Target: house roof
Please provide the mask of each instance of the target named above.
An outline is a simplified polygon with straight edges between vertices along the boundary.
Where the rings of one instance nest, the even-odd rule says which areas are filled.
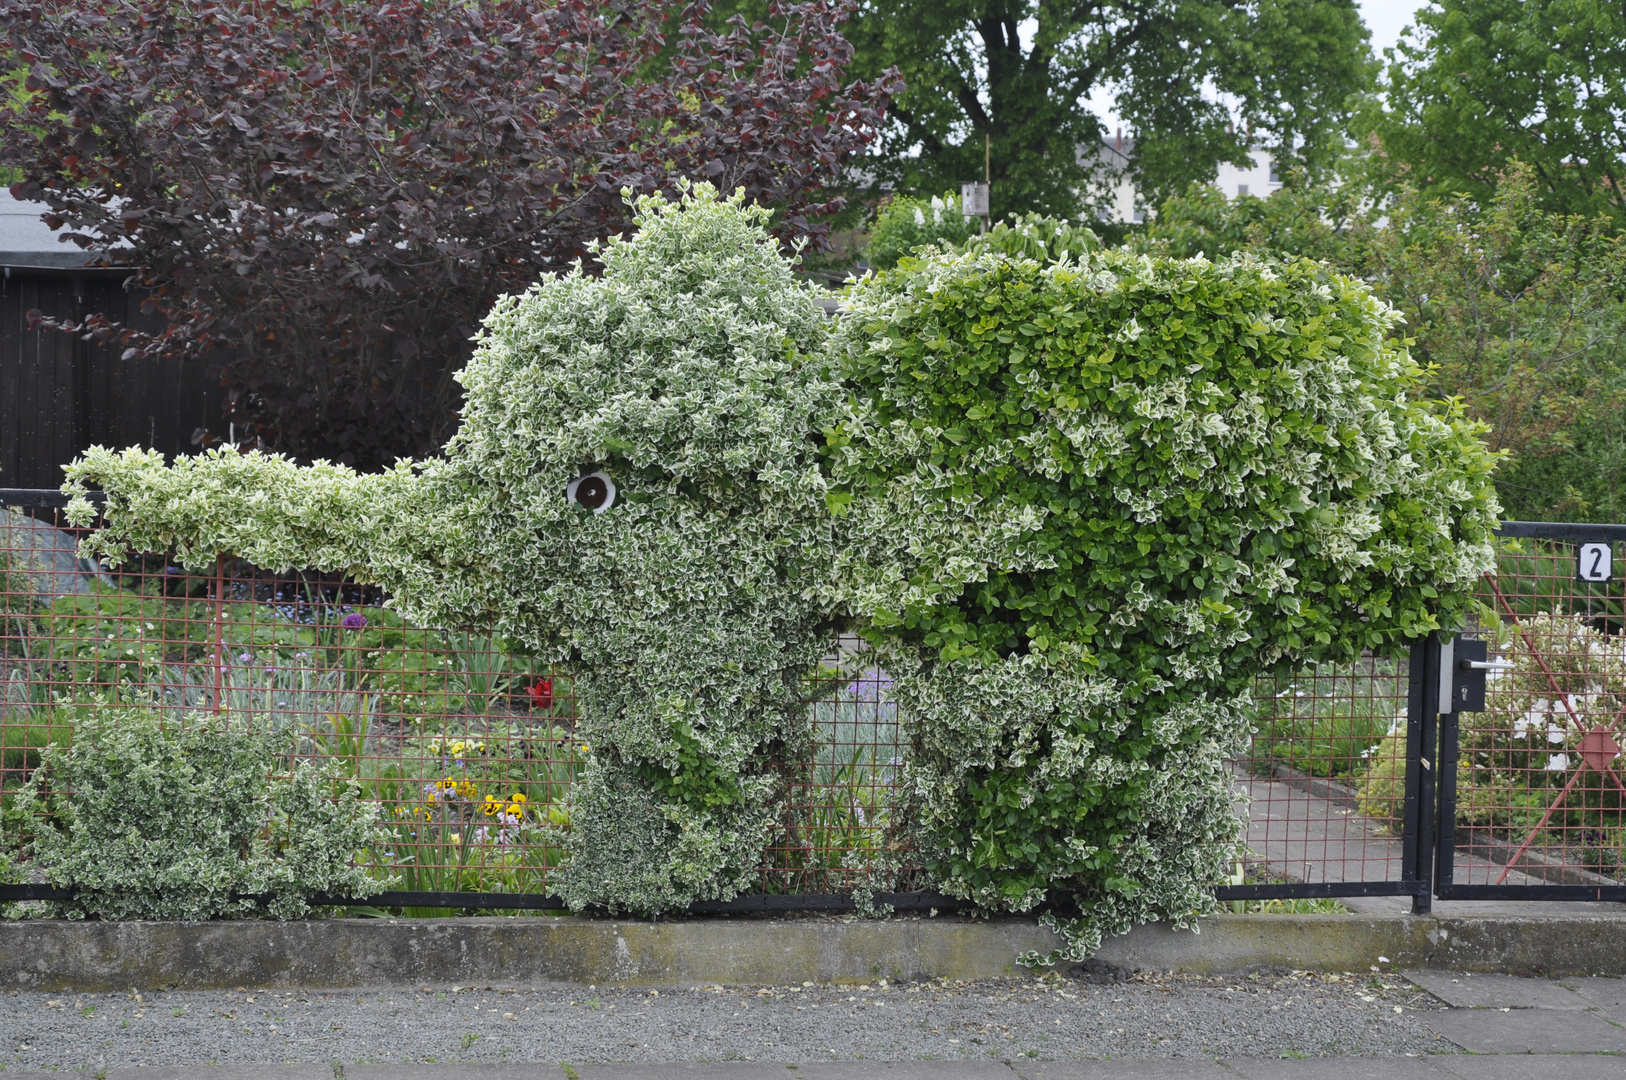
[[[47,208],[44,203],[14,199],[8,191],[0,186],[0,266],[63,269],[75,269],[87,266],[94,257],[70,242],[61,242],[59,234],[48,227],[40,218]]]

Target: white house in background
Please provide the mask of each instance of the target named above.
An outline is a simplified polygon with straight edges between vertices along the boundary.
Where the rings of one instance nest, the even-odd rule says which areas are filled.
[[[1113,136],[1103,141],[1096,155],[1096,166],[1111,177],[1115,177],[1107,204],[1098,211],[1098,220],[1124,223],[1141,223],[1147,218],[1147,208],[1137,206],[1137,193],[1127,173],[1129,157],[1134,141],[1124,135],[1121,127]],[[1265,198],[1282,186],[1281,178],[1268,151],[1257,149],[1251,152],[1251,165],[1243,168],[1229,162],[1219,163],[1214,185],[1230,199],[1247,194]],[[1080,148],[1081,161],[1086,158],[1087,150]]]

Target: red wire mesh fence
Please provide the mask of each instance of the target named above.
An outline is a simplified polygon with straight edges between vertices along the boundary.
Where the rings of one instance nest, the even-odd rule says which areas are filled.
[[[480,634],[427,629],[403,623],[376,589],[313,573],[271,574],[225,559],[210,574],[189,573],[160,556],[140,555],[112,572],[80,561],[58,509],[0,510],[0,800],[10,806],[49,742],[69,743],[79,720],[112,704],[144,705],[177,713],[224,713],[244,728],[286,734],[294,755],[337,762],[379,806],[391,839],[368,856],[381,875],[398,875],[400,890],[546,894],[569,821],[568,792],[586,764],[570,681],[502,650]],[[1463,723],[1463,763],[1458,772],[1459,859],[1487,882],[1510,863],[1518,874],[1616,876],[1620,862],[1622,789],[1615,753],[1626,696],[1619,585],[1578,592],[1562,544],[1517,550],[1509,540],[1499,573],[1485,588],[1485,632],[1514,666],[1491,683],[1491,710]],[[1350,665],[1321,665],[1257,682],[1258,726],[1249,754],[1234,763],[1241,812],[1250,818],[1247,855],[1237,883],[1366,887],[1401,879],[1407,775],[1408,659],[1367,656]],[[907,750],[887,676],[850,644],[836,649],[807,690],[817,734],[811,759],[787,770],[784,823],[764,854],[759,883],[763,894],[829,895],[860,888],[888,894],[930,887],[911,848],[902,774]]]
[[[1404,846],[1407,768],[1409,659],[1367,656],[1352,664],[1319,664],[1289,674],[1261,678],[1255,683],[1256,729],[1248,755],[1236,762],[1238,784],[1249,800],[1248,853],[1238,883],[1293,884],[1400,883],[1406,862]]]
[[[1496,573],[1485,577],[1480,595],[1484,610],[1474,636],[1484,640],[1494,669],[1487,672],[1484,712],[1462,712],[1446,719],[1457,749],[1452,789],[1442,803],[1442,813],[1451,813],[1454,831],[1453,887],[1526,887],[1537,897],[1554,885],[1619,887],[1626,854],[1626,774],[1620,758],[1626,712],[1626,637],[1622,637],[1624,586],[1614,573],[1608,543],[1589,543],[1579,532],[1573,538],[1504,538]],[[1583,573],[1609,580],[1580,580]]]

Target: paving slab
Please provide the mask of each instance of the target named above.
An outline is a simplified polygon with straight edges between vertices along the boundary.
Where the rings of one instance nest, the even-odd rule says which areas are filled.
[[[793,1071],[783,1069],[773,1080],[1017,1080],[1017,1075],[1006,1063],[982,1061],[917,1061],[888,1062],[815,1062],[802,1064]]]
[[[1427,1026],[1446,1039],[1465,1049],[1477,1054],[1580,1054],[1606,1052],[1626,1053],[1626,1030],[1593,1013],[1548,1009],[1454,1009],[1430,1014],[1424,1019]],[[1626,1075],[1626,1062],[1622,1062],[1619,1075]]]
[[[1619,1080],[1626,1072],[1626,1059],[1613,1055],[1584,1054],[1535,1055],[1531,1054],[1508,1055],[1443,1055],[1431,1059],[1440,1072],[1456,1080]]]
[[[742,1062],[688,1063],[577,1064],[572,1066],[580,1080],[681,1080],[784,1080],[798,1075],[781,1063]]]
[[[1597,1006],[1612,1007],[1626,1006],[1626,979],[1611,977],[1568,977],[1557,981],[1572,989],[1580,996]]]
[[[1379,1057],[1286,1059],[1278,1058],[1228,1059],[1224,1063],[1246,1080],[1451,1080],[1434,1066],[1429,1058],[1421,1056],[1383,1056]]]
[[[238,1064],[222,1066],[156,1066],[87,1071],[81,1070],[15,1071],[0,1069],[8,1079],[25,1080],[44,1080],[49,1077],[58,1080],[174,1080],[336,1080],[333,1066],[324,1064]],[[443,1080],[442,1074],[436,1074],[433,1080]],[[548,1080],[559,1080],[558,1076],[550,1075]]]
[[[334,1071],[331,1065],[305,1064],[239,1064],[223,1066],[162,1066],[110,1069],[105,1072],[105,1080],[334,1080]],[[81,1073],[86,1076],[99,1075],[95,1073]],[[48,1075],[62,1076],[61,1072]]]
[[[1456,1008],[1536,1008],[1582,1011],[1600,1004],[1579,993],[1568,984],[1574,980],[1559,981],[1505,975],[1439,971],[1412,971],[1403,973],[1407,979],[1443,1002]]]
[[[606,1064],[574,1066],[580,1080],[749,1080],[1017,1080],[1017,1074],[1002,1062],[946,1061],[915,1061],[881,1062],[846,1061],[801,1063],[733,1062],[665,1064]],[[352,1080],[348,1068],[344,1080]]]
[[[566,1080],[560,1064],[552,1062],[537,1063],[394,1064],[344,1064],[342,1080]],[[205,1076],[198,1076],[194,1080],[211,1080],[213,1072]],[[331,1067],[327,1073],[327,1080],[335,1080]]]
[[[1022,1080],[1239,1080],[1237,1072],[1219,1061],[1202,1058],[1184,1059],[1094,1060],[1015,1062],[1011,1066]]]

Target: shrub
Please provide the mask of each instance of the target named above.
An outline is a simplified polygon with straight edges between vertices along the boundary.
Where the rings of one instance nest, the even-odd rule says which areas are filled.
[[[462,426],[443,458],[367,477],[327,464],[301,469],[282,457],[214,453],[165,466],[160,455],[93,449],[69,469],[72,486],[95,482],[108,490],[107,525],[91,545],[116,560],[126,546],[174,550],[190,566],[206,566],[229,550],[261,566],[343,569],[387,587],[400,611],[422,625],[483,628],[572,674],[590,759],[570,807],[569,858],[557,887],[569,903],[658,913],[701,899],[728,898],[751,885],[779,815],[780,761],[799,760],[812,735],[801,683],[834,634],[816,587],[833,560],[813,437],[836,399],[821,362],[828,324],[814,287],[800,282],[765,226],[769,213],[701,184],[674,201],[642,196],[635,202],[636,237],[610,240],[598,253],[602,277],[575,269],[495,306],[462,378],[467,397]],[[617,494],[598,511],[567,496],[575,481],[593,472],[608,476]]]
[[[107,556],[172,545],[190,565],[207,566],[224,550],[269,567],[344,569],[389,588],[403,613],[429,625],[484,627],[573,672],[590,759],[575,796],[561,891],[571,905],[658,912],[747,889],[782,808],[782,761],[804,760],[811,731],[800,683],[843,620],[857,623],[897,680],[888,693],[912,745],[904,770],[926,859],[941,887],[989,909],[1024,910],[1055,900],[1073,957],[1138,921],[1163,917],[1189,926],[1236,864],[1240,825],[1227,764],[1248,736],[1251,680],[1261,671],[1403,648],[1412,637],[1461,622],[1472,586],[1492,561],[1492,457],[1458,413],[1414,400],[1423,373],[1385,336],[1397,319],[1361,285],[1309,262],[1173,260],[1097,253],[1044,261],[987,250],[924,253],[851,288],[833,352],[817,298],[774,248],[759,210],[697,186],[677,201],[637,200],[638,235],[606,244],[597,281],[573,270],[493,309],[464,378],[469,407],[445,457],[370,476],[258,454],[213,454],[165,466],[159,455],[94,449],[68,468],[69,490],[106,489],[107,526],[88,543]],[[604,501],[571,501],[590,478]],[[93,509],[76,497],[69,516],[88,522]]]
[[[80,721],[72,747],[50,746],[24,790],[23,810],[41,815],[32,844],[32,854],[52,884],[77,890],[76,900],[57,908],[69,916],[114,919],[205,919],[266,911],[282,919],[307,913],[306,896],[323,893],[363,899],[384,887],[350,864],[356,852],[377,840],[376,808],[360,802],[358,787],[309,762],[296,762],[287,776],[271,776],[283,758],[269,736],[254,734],[207,715],[178,718],[148,710],[109,708]]]
[[[1009,221],[996,223],[987,234],[971,236],[962,246],[967,250],[977,252],[995,252],[1009,256],[1053,262],[1067,258],[1080,263],[1088,253],[1101,249],[1101,240],[1092,230],[1063,220],[1029,213],[1024,216],[1010,215]]]
[[[1563,216],[1539,209],[1544,187],[1529,166],[1514,162],[1485,199],[1423,197],[1408,189],[1378,210],[1363,202],[1357,184],[1335,189],[1284,187],[1263,200],[1249,195],[1232,200],[1210,186],[1164,203],[1143,244],[1148,250],[1182,256],[1249,250],[1317,258],[1371,283],[1376,294],[1402,312],[1431,396],[1463,398],[1468,415],[1489,424],[1488,444],[1513,456],[1496,474],[1499,497],[1510,516],[1535,520],[1616,521],[1626,509],[1626,491],[1622,490],[1626,387],[1626,294],[1619,224],[1606,217]]]
[[[863,253],[866,261],[877,269],[891,269],[901,259],[914,253],[917,248],[935,244],[945,250],[958,247],[980,230],[979,220],[961,216],[958,195],[947,191],[943,196],[924,199],[901,195],[893,198],[880,212]]]
[[[853,286],[837,339],[839,364],[854,398],[827,436],[832,506],[843,518],[835,597],[871,623],[865,632],[897,679],[898,715],[913,744],[908,777],[922,805],[923,850],[944,889],[989,908],[1028,910],[1052,898],[1077,904],[1077,917],[1060,923],[1075,957],[1136,921],[1163,917],[1187,925],[1234,865],[1239,828],[1225,759],[1241,749],[1249,729],[1251,682],[1260,671],[1400,649],[1416,635],[1461,621],[1478,574],[1490,565],[1497,508],[1489,477],[1495,460],[1455,410],[1414,400],[1424,373],[1384,337],[1398,320],[1361,285],[1308,261],[1155,259],[1114,252],[1057,264],[971,251],[927,256]]]

